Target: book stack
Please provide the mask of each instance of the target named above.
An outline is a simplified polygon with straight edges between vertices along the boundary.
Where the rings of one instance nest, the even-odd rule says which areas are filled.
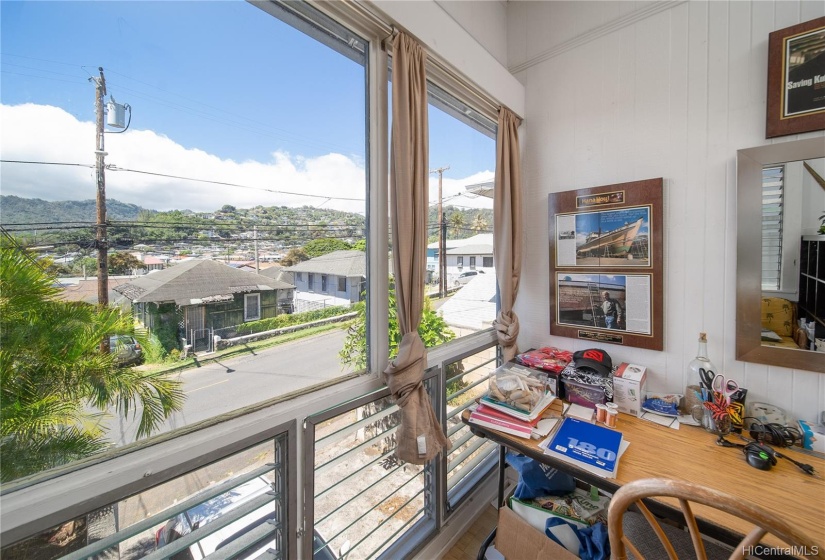
[[[530,370],[514,363],[508,363],[497,369],[491,377],[491,384],[496,383],[495,390],[489,391],[479,399],[479,403],[471,412],[468,422],[524,438],[536,438],[545,437],[558,422],[557,418],[542,418],[542,414],[554,401],[556,397],[538,380],[530,379],[528,384],[523,379],[529,375]],[[503,400],[494,396],[506,396],[526,394],[530,392],[529,406],[524,406],[525,401]],[[526,390],[519,391],[519,387],[525,387]]]
[[[486,404],[482,401],[471,413],[469,419],[471,423],[490,428],[515,436],[525,438],[531,438],[533,429],[537,427],[540,418],[529,421],[518,419]]]
[[[578,467],[602,477],[615,478],[620,456],[629,444],[624,440],[621,432],[612,429],[575,418],[567,417],[562,422],[557,432],[552,436],[539,444],[545,454],[573,464]]]

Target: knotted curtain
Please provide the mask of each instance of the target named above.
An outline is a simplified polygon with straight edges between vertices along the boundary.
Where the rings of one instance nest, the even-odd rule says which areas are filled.
[[[504,362],[514,358],[518,352],[517,339],[519,332],[519,320],[513,309],[517,297],[521,272],[522,254],[522,204],[520,154],[518,136],[519,118],[507,108],[501,106],[499,113],[496,152],[496,167],[494,197],[494,250],[495,266],[500,298],[500,310],[493,323],[503,355]]]
[[[398,431],[397,455],[401,460],[415,464],[423,464],[451,445],[441,427],[423,383],[423,374],[426,363],[425,347],[418,333],[424,301],[428,203],[428,117],[424,50],[417,42],[402,32],[395,37],[392,50],[393,63],[390,189],[390,217],[392,232],[394,276],[399,328],[402,337],[396,357],[384,372],[384,380],[401,410],[401,424]]]

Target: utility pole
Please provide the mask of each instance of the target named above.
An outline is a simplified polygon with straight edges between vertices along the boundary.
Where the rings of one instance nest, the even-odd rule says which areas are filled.
[[[442,205],[442,186],[443,172],[450,169],[448,165],[431,171],[430,173],[439,173],[438,194],[438,215],[437,219],[439,230],[439,297],[443,298],[447,296],[446,275],[446,231],[444,227],[444,219]]]
[[[106,85],[102,67],[99,67],[100,78],[89,78],[95,82],[96,136],[96,185],[97,189],[96,204],[96,245],[98,252],[98,305],[104,307],[108,305],[108,270],[106,216],[105,175],[104,126],[104,112],[103,99],[106,94]],[[108,340],[105,341],[108,347]]]
[[[95,151],[96,161],[96,239],[95,244],[98,251],[98,306],[103,308],[108,306],[108,272],[105,187],[104,114],[103,99],[106,94],[105,78],[103,72],[103,68],[99,67],[100,78],[90,78],[95,84],[96,134],[96,147]],[[108,354],[110,350],[109,336],[103,336],[99,346],[101,354]]]

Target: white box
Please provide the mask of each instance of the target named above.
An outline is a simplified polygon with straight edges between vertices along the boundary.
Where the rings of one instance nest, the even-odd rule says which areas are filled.
[[[640,365],[625,363],[621,363],[614,373],[613,380],[613,402],[618,405],[619,412],[639,416],[642,412],[641,407],[646,379],[646,367]]]

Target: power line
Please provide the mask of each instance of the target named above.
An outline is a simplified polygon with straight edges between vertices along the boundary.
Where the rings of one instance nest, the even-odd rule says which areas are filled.
[[[254,187],[233,183],[185,177],[145,171],[122,168],[114,166],[108,166],[107,169],[114,171],[124,171],[129,172],[182,180],[186,180],[219,185],[224,186],[229,186],[269,192],[277,194],[283,194],[308,197],[340,200],[353,201],[365,201],[365,198],[332,197],[327,195],[318,195],[277,190],[260,187]]]
[[[29,261],[47,275],[54,277],[54,276],[47,271],[38,260],[34,259],[28,250],[20,245],[14,237],[9,234],[4,227],[0,225],[0,230],[5,238],[7,238],[25,257]],[[57,282],[61,288],[66,288],[67,286],[55,277]]]
[[[21,160],[12,160],[0,159],[0,163],[32,164],[43,165],[66,166],[73,166],[82,167],[93,168],[96,166],[92,164],[69,163],[59,162],[45,162],[41,161]]]
[[[363,229],[365,224],[335,224],[313,223],[265,224],[222,223],[198,222],[175,224],[152,222],[122,221],[107,221],[107,227],[164,229],[204,228],[215,229],[228,229],[247,228],[251,226],[256,226],[260,229],[273,230],[288,228],[316,228],[315,231],[326,229]],[[29,229],[33,227],[46,230],[53,229],[82,229],[97,226],[96,222],[68,221],[64,222],[7,223],[3,226]],[[81,224],[79,225],[62,225],[64,224]],[[21,231],[20,228],[14,231]]]
[[[203,179],[139,170],[118,167],[112,164],[106,165],[106,170],[117,172],[127,172],[183,180],[226,186],[256,190],[279,194],[346,201],[352,201],[365,202],[365,198],[338,197],[327,195],[319,195],[271,189],[263,187],[255,187],[247,185]],[[0,163],[8,163],[42,165],[74,166],[94,168],[94,165],[85,164],[23,160],[12,160],[0,159]]]

